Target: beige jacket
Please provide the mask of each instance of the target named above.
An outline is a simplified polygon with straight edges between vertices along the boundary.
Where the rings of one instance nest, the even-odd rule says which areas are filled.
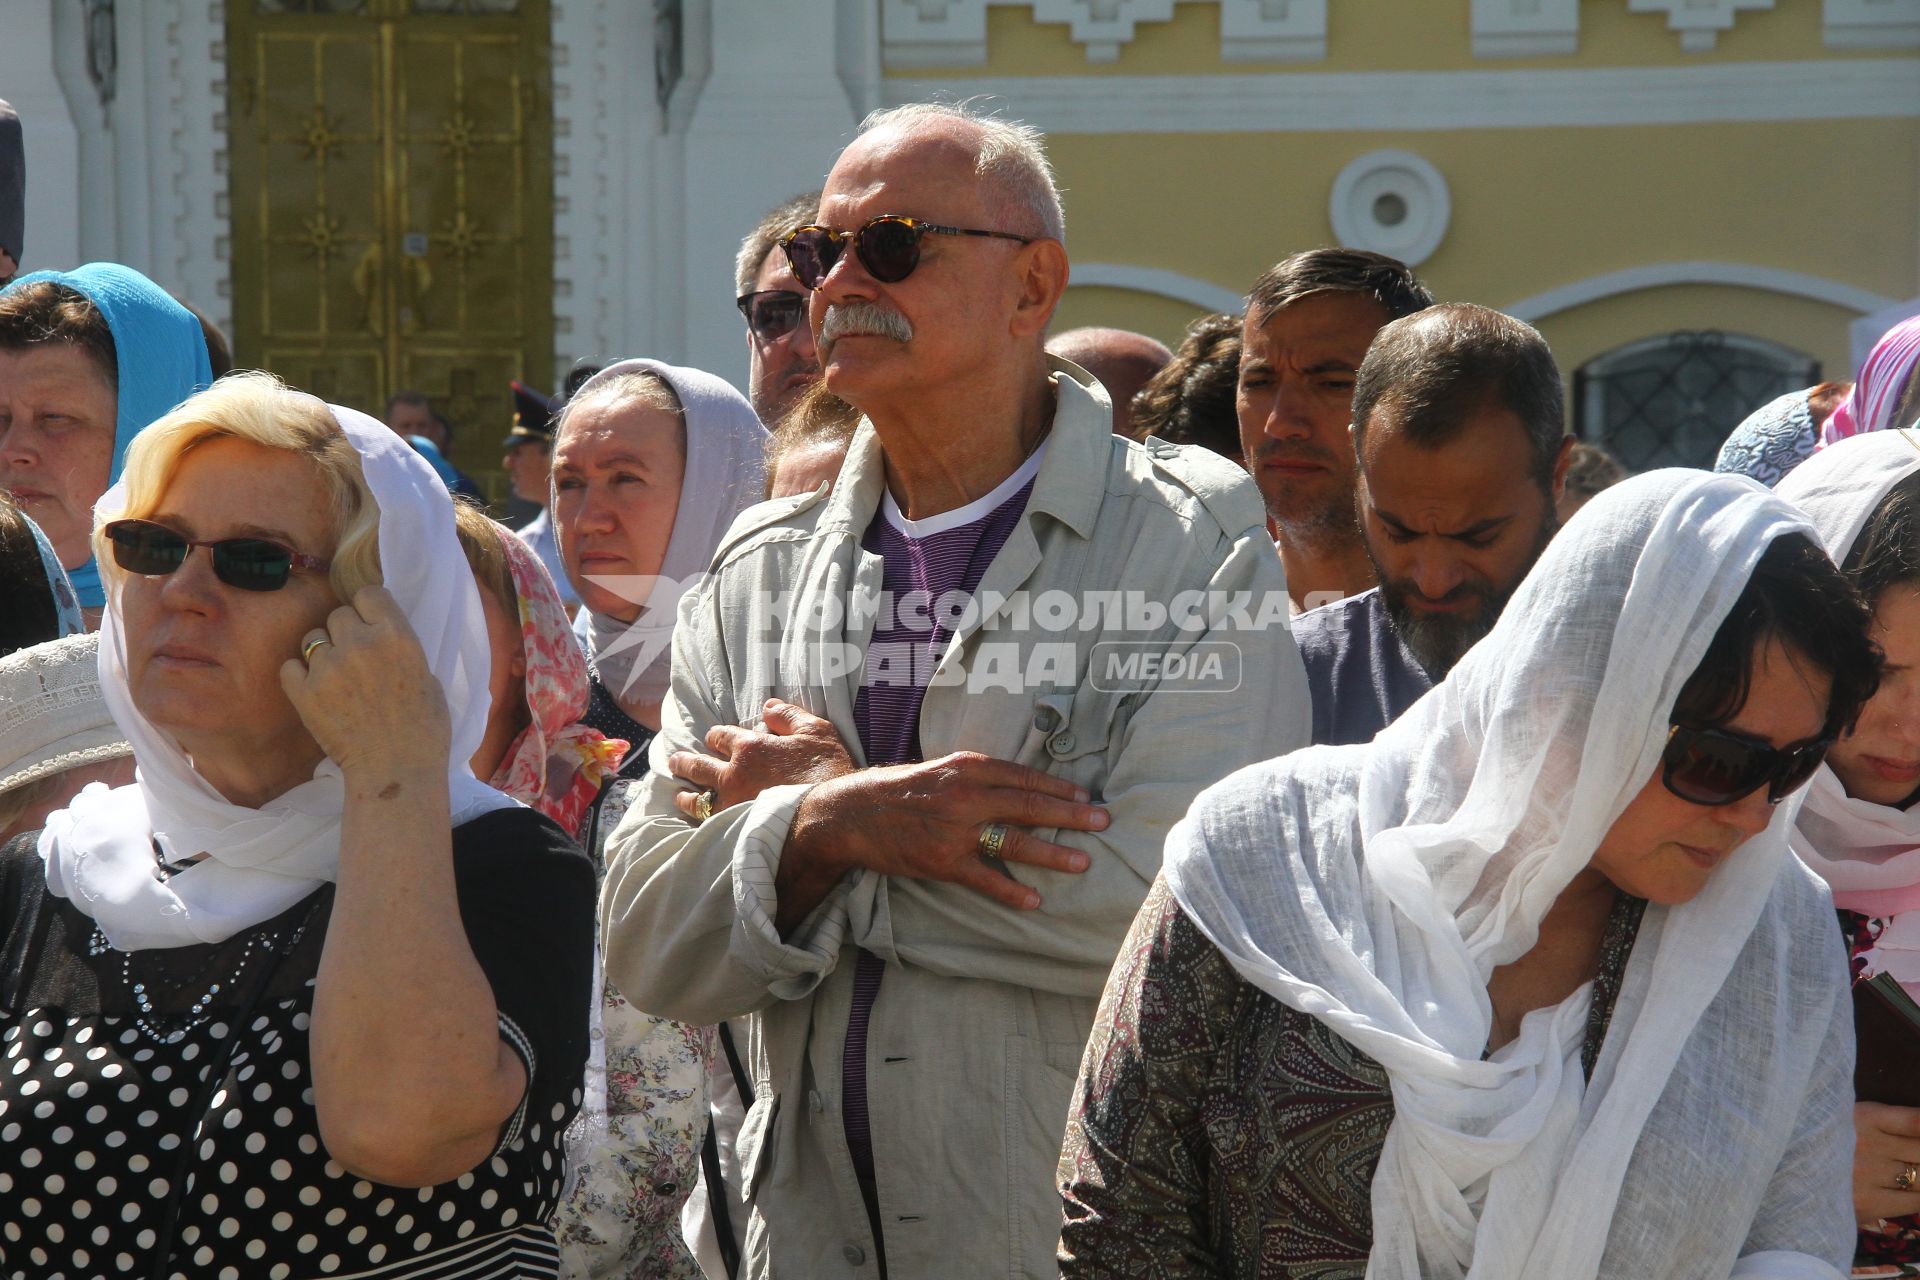
[[[853,872],[785,942],[774,929],[774,869],[804,786],[778,786],[693,828],[675,812],[666,760],[719,723],[754,725],[764,699],[778,695],[831,720],[860,760],[853,706],[872,621],[785,607],[781,597],[838,604],[879,593],[883,562],[860,546],[884,490],[879,438],[863,422],[833,492],[750,509],[727,534],[711,575],[684,598],[674,641],[673,679],[643,796],[612,835],[601,909],[606,975],[641,1010],[700,1025],[751,1013],[747,1052],[757,1094],[738,1141],[750,1215],[746,1271],[756,1277],[876,1276],[876,1250],[843,1133],[841,1075],[856,945],[888,962],[867,1035],[867,1088],[887,1269],[892,1278],[1052,1276],[1062,1214],[1053,1179],[1076,1071],[1114,955],[1159,867],[1164,838],[1199,790],[1239,767],[1306,744],[1310,712],[1302,665],[1287,628],[1287,593],[1254,487],[1242,471],[1204,451],[1112,437],[1105,393],[1078,367],[1055,361],[1059,408],[1026,513],[975,593],[990,614],[963,622],[925,695],[919,730],[927,759],[966,748],[1045,769],[1083,785],[1113,816],[1106,833],[1041,834],[1089,850],[1092,867],[1080,876],[1012,867],[1044,900],[1040,910],[1020,913],[950,884]]]

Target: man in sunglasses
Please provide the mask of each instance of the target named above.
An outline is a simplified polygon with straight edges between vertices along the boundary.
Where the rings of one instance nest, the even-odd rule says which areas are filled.
[[[1156,872],[1166,833],[1202,788],[1244,764],[1291,750],[1308,737],[1304,679],[1287,628],[1286,586],[1246,474],[1208,452],[1114,437],[1104,397],[1082,370],[1045,354],[1046,327],[1068,283],[1063,214],[1037,130],[952,107],[904,106],[871,115],[830,174],[816,214],[783,243],[810,306],[826,389],[862,413],[838,481],[743,515],[682,607],[652,773],[610,844],[602,921],[606,972],[641,1010],[704,1024],[744,1016],[753,1099],[736,1148],[745,1183],[747,1275],[1052,1276],[1061,1220],[1054,1180],[1072,1081],[1107,971]]]
[[[819,382],[820,370],[807,313],[807,294],[795,277],[779,242],[793,229],[813,221],[819,207],[819,191],[794,196],[767,212],[742,244],[736,258],[736,304],[746,322],[750,366],[749,399],[763,423],[771,432],[786,418],[807,388]]]
[[[1352,437],[1358,465],[1357,506],[1365,549],[1380,586],[1310,611],[1293,624],[1312,692],[1315,744],[1366,743],[1437,682],[1496,623],[1503,608],[1557,530],[1556,504],[1563,493],[1574,439],[1565,434],[1562,383],[1548,344],[1531,325],[1472,304],[1440,304],[1395,321],[1378,331],[1359,368],[1352,399]]]

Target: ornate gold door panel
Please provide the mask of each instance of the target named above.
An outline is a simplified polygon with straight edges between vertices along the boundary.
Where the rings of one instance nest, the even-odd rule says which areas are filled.
[[[552,210],[549,5],[545,0],[228,0],[228,26],[234,340],[239,363],[270,369],[301,388],[378,415],[388,394],[405,387],[424,391],[456,425],[455,458],[467,471],[493,472],[511,377],[552,385]]]

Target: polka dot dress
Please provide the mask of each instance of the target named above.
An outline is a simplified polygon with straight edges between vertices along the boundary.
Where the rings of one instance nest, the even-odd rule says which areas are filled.
[[[557,1255],[547,1226],[563,1179],[562,1133],[578,1104],[586,1025],[584,994],[591,954],[591,870],[563,836],[556,878],[581,881],[578,891],[547,896],[568,899],[585,956],[576,982],[563,944],[537,984],[522,967],[526,938],[496,951],[474,936],[476,954],[494,982],[502,1036],[525,1061],[532,1085],[490,1158],[452,1182],[419,1189],[386,1187],[356,1176],[329,1158],[319,1139],[308,1063],[314,980],[332,893],[330,886],[260,929],[213,946],[134,954],[113,951],[70,903],[46,895],[29,842],[30,866],[13,856],[20,841],[0,853],[0,910],[12,908],[8,952],[40,961],[8,974],[0,1006],[0,1274],[73,1277],[150,1275],[163,1240],[168,1241],[168,1275],[224,1280],[322,1276],[557,1275]],[[527,835],[526,811],[502,811],[455,833],[463,914],[472,937],[487,911],[470,912],[460,834],[505,817]],[[574,1035],[557,1034],[530,987],[558,1008],[557,990],[582,993]]]

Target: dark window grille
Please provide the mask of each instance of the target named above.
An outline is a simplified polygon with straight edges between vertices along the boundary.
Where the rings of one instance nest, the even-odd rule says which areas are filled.
[[[1807,355],[1760,339],[1715,331],[1681,331],[1628,344],[1589,361],[1574,374],[1575,434],[1604,448],[1632,473],[1668,466],[1710,468],[1723,441],[1748,414],[1776,396],[1820,382],[1820,363]]]

